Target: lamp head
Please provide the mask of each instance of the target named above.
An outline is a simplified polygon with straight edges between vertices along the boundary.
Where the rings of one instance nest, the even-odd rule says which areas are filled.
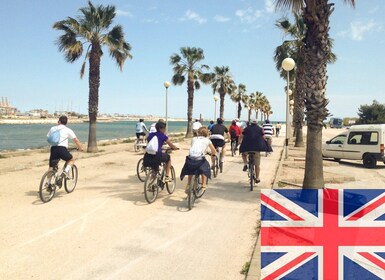
[[[164,86],[166,89],[170,87],[170,82],[166,81],[164,82]]]
[[[288,57],[283,60],[281,65],[282,67],[285,71],[289,71],[293,70],[295,66],[295,62],[292,58]]]

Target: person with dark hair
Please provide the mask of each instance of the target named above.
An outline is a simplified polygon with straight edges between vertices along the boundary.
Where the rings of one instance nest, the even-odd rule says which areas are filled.
[[[140,138],[145,136],[147,131],[147,134],[149,131],[146,126],[144,122],[144,118],[143,120],[142,117],[136,125],[136,135],[137,139],[136,142],[138,145]]]
[[[72,129],[66,127],[68,120],[67,116],[61,116],[58,121],[58,125],[51,127],[47,135],[47,138],[56,131],[59,131],[60,136],[58,145],[52,145],[50,151],[49,166],[50,170],[54,167],[54,163],[58,160],[62,159],[62,160],[66,161],[67,165],[65,169],[65,175],[68,176],[68,173],[74,163],[73,157],[68,150],[68,139],[72,139],[76,145],[79,150],[84,151],[81,143],[76,136]]]
[[[211,134],[210,139],[215,148],[220,147],[222,147],[221,158],[220,166],[221,165],[223,165],[226,149],[226,140],[224,139],[230,139],[229,132],[226,126],[223,125],[223,121],[222,117],[217,119],[217,124],[214,125],[211,129]],[[212,162],[214,167],[214,163],[215,157],[212,157]]]
[[[214,121],[212,120],[211,120],[207,128],[210,132],[211,129],[214,125]]]
[[[237,124],[236,120],[233,120],[232,123],[229,128],[229,132],[231,137],[231,147],[234,141],[236,144],[236,148],[235,150],[239,149],[238,148],[239,137],[241,133],[241,129],[240,128]]]
[[[266,119],[264,124],[262,125],[264,132],[265,138],[267,141],[268,146],[271,147],[272,145],[272,138],[274,134],[274,128],[270,122],[269,119]],[[266,156],[271,153],[267,151],[266,152]]]
[[[151,141],[154,137],[157,137],[157,141],[158,145],[155,153],[151,153],[146,147],[146,153],[144,154],[143,161],[144,166],[147,167],[157,168],[162,162],[166,162],[166,173],[165,182],[171,182],[170,176],[171,168],[171,158],[169,154],[162,152],[162,147],[164,143],[168,144],[173,151],[179,149],[170,141],[169,137],[165,134],[166,128],[166,123],[162,122],[157,122],[155,126],[157,132],[150,133],[148,137],[148,147]]]
[[[159,122],[165,123],[166,124],[165,120],[161,118],[156,122],[151,124],[150,128],[149,133],[152,133],[157,132],[156,128],[156,124]]]
[[[254,155],[256,182],[257,183],[261,182],[259,178],[260,172],[260,151],[266,151],[266,146],[264,136],[264,132],[262,128],[257,125],[257,120],[253,120],[250,125],[245,128],[240,137],[240,147],[239,149],[242,154],[243,163],[244,163],[243,171],[247,171],[247,152],[255,152]]]

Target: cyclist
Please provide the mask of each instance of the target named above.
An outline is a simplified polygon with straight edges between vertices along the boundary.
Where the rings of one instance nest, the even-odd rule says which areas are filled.
[[[147,134],[144,132],[149,132],[149,131],[144,123],[144,119],[139,119],[139,121],[136,125],[136,135],[137,139],[136,143],[139,143],[139,140],[141,136],[145,136]]]
[[[211,129],[214,125],[214,121],[212,120],[211,120],[207,128],[208,128],[209,132]]]
[[[270,119],[266,119],[264,124],[262,125],[263,127],[265,138],[267,141],[268,146],[271,147],[272,145],[272,138],[274,134],[274,129],[272,125],[269,120]],[[267,151],[266,154],[266,156],[271,153]]]
[[[237,124],[236,120],[233,120],[231,126],[229,127],[229,131],[231,138],[231,148],[235,140],[236,146],[235,150],[239,149],[238,148],[239,137],[241,133],[241,129],[240,128]]]
[[[166,124],[163,122],[158,122],[155,126],[157,131],[149,134],[148,139],[148,143],[147,147],[148,149],[151,145],[150,143],[153,137],[157,137],[157,141],[158,145],[153,155],[147,148],[145,155],[144,153],[143,164],[146,167],[158,168],[161,163],[166,163],[166,173],[165,182],[171,182],[170,176],[171,166],[171,158],[169,154],[162,152],[162,147],[164,143],[167,143],[171,149],[176,150],[178,149],[170,140],[167,135],[165,135],[166,128]]]
[[[275,127],[275,131],[276,137],[278,137],[280,132],[281,126],[282,125],[278,122]]]
[[[205,127],[200,127],[197,132],[197,136],[192,138],[191,146],[189,154],[186,158],[185,163],[182,169],[180,177],[183,181],[184,176],[188,174],[188,182],[185,191],[187,194],[191,181],[192,177],[198,169],[199,174],[201,174],[202,189],[206,189],[207,185],[207,178],[211,179],[210,165],[209,164],[205,157],[206,149],[210,148],[212,155],[216,156],[216,151],[211,141],[207,138],[208,134],[208,129]]]
[[[211,129],[211,134],[210,139],[216,150],[218,147],[222,147],[221,160],[220,164],[222,165],[224,161],[225,151],[226,146],[225,135],[227,139],[230,139],[229,133],[227,128],[223,125],[223,121],[222,117],[217,119],[217,124],[213,125]],[[212,162],[214,168],[215,158],[215,157],[212,156]]]
[[[260,182],[259,176],[260,170],[260,151],[266,151],[266,149],[263,129],[257,125],[257,120],[253,120],[250,125],[245,128],[240,137],[240,151],[242,154],[243,163],[244,163],[243,171],[247,171],[247,152],[254,152],[255,171],[256,179],[256,183]]]
[[[62,160],[66,161],[67,165],[64,171],[66,176],[68,177],[68,173],[74,163],[73,157],[68,150],[68,139],[72,139],[80,151],[84,151],[81,143],[76,136],[72,129],[66,127],[68,120],[67,116],[61,116],[58,121],[58,125],[51,127],[47,135],[48,137],[55,131],[59,130],[60,136],[59,144],[55,146],[51,146],[50,153],[49,163],[49,167],[51,170],[54,166],[55,161],[62,159]]]
[[[194,123],[192,125],[193,136],[197,136],[198,129],[202,127],[202,125],[199,120],[200,119],[196,119]]]

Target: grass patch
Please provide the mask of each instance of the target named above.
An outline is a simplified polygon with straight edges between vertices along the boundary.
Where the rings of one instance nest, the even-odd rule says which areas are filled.
[[[0,154],[0,159],[4,159],[8,157],[7,156]]]
[[[239,272],[243,275],[246,275],[248,273],[250,266],[250,262],[246,262],[243,266],[241,271]]]

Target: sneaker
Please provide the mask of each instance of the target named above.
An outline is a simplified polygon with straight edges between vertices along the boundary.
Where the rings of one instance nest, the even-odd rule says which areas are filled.
[[[256,184],[260,183],[260,179],[256,179],[255,182]]]
[[[62,176],[62,178],[68,179],[69,177],[69,173],[65,171],[63,171]]]
[[[248,168],[246,164],[245,166],[244,164],[243,171],[247,171]]]
[[[173,182],[172,181],[172,180],[169,176],[165,176],[165,183]]]
[[[200,188],[203,190],[201,191],[205,191],[207,188],[207,184],[203,185],[204,184],[200,185]]]

